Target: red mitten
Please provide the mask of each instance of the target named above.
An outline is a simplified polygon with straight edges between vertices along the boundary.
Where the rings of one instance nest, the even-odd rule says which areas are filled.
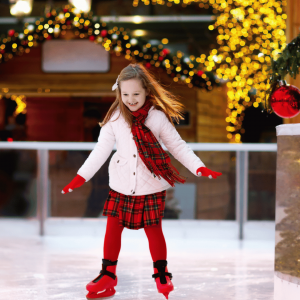
[[[67,185],[64,188],[61,192],[63,194],[65,194],[69,192],[72,192],[74,188],[77,188],[84,184],[86,181],[83,177],[77,174],[75,178]]]
[[[197,169],[196,174],[199,176],[205,176],[211,178],[209,179],[213,178],[216,179],[217,177],[222,175],[222,173],[213,171],[205,167],[201,167]]]

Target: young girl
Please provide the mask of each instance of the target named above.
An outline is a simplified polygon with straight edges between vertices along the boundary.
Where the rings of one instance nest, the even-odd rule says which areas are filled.
[[[152,276],[155,280],[159,294],[163,293],[168,300],[168,295],[174,288],[171,280],[173,275],[167,271],[167,250],[161,222],[164,214],[166,190],[175,183],[184,183],[186,178],[181,175],[171,163],[168,154],[161,148],[161,141],[166,147],[170,153],[196,176],[206,176],[210,178],[216,178],[222,174],[209,170],[180,137],[173,124],[173,118],[177,122],[182,118],[183,105],[177,100],[175,96],[163,88],[141,64],[130,64],[121,71],[112,89],[116,91],[116,99],[110,108],[101,125],[101,129],[97,144],[83,165],[78,171],[76,177],[62,190],[63,194],[71,192],[92,178],[109,156],[115,143],[117,150],[111,159],[109,166],[109,181],[110,191],[103,210],[103,215],[107,217],[106,231],[104,241],[104,257],[102,261],[102,269],[99,276],[87,284],[87,299],[100,299],[112,296],[116,293],[114,288],[117,284],[116,268],[121,245],[121,235],[124,227],[136,230],[143,227],[148,239],[150,251],[153,262],[154,272]]]

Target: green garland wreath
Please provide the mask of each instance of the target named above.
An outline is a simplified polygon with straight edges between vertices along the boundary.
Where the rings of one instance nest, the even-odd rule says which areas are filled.
[[[171,54],[169,49],[165,48],[163,44],[156,45],[152,45],[141,37],[133,38],[122,28],[114,27],[109,29],[105,22],[99,22],[99,17],[93,16],[93,12],[87,13],[77,13],[75,8],[69,5],[60,8],[54,9],[38,20],[33,24],[25,23],[24,32],[18,33],[13,29],[8,31],[8,35],[0,40],[0,63],[5,62],[11,59],[16,55],[20,55],[29,52],[31,47],[35,46],[47,39],[59,38],[65,30],[72,29],[78,38],[87,38],[96,43],[101,43],[107,51],[115,52],[119,54],[124,54],[126,59],[141,62],[148,68],[152,66],[161,68],[166,71],[173,80],[185,82],[191,88],[194,86],[202,89],[211,90],[210,86],[219,86],[220,82],[212,72],[205,72],[200,69],[200,63],[197,63],[193,56],[189,57],[178,51],[177,55]]]

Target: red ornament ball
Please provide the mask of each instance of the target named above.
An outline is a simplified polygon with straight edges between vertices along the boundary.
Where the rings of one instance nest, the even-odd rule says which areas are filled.
[[[164,59],[162,56],[159,56],[158,60],[161,61]]]
[[[89,38],[89,40],[94,41],[95,40],[95,36],[91,35]]]
[[[170,53],[170,50],[166,48],[162,50],[163,54],[166,55]]]
[[[15,32],[15,31],[16,30],[12,29],[8,31],[8,35],[11,37],[14,36]]]
[[[107,35],[107,29],[106,31],[105,29],[101,31],[101,36],[104,37]]]
[[[300,90],[296,87],[292,85],[283,85],[276,89],[273,93],[270,98],[270,103],[273,110],[277,115],[283,118],[290,118],[294,117],[300,113]]]
[[[198,76],[201,76],[205,73],[201,70],[199,70],[197,73]]]
[[[152,65],[148,62],[144,65],[148,68],[152,67],[150,66]]]
[[[50,36],[49,34],[46,39],[49,40],[53,39],[52,38],[51,34]]]

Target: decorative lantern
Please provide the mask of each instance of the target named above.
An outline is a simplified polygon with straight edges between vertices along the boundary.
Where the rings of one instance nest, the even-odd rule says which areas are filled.
[[[32,9],[33,0],[14,0],[10,1],[11,5],[10,6],[10,11],[11,15],[19,17],[22,16],[28,15],[31,13]]]
[[[283,118],[290,118],[294,117],[300,113],[300,90],[296,87],[292,85],[288,85],[287,86],[286,81],[282,80],[279,83],[279,87],[274,91],[270,97],[270,103],[273,110],[277,115]]]

